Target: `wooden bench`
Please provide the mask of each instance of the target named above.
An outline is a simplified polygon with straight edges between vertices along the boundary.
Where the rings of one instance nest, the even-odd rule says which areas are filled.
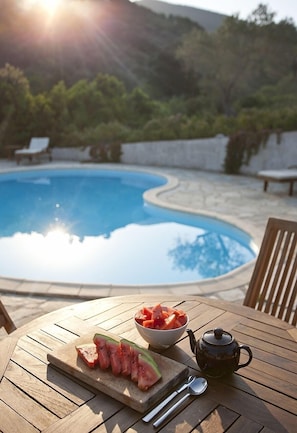
[[[297,169],[285,169],[281,170],[265,170],[258,172],[257,177],[264,180],[264,186],[263,188],[265,193],[267,191],[268,183],[271,182],[289,183],[289,196],[293,196],[293,185],[297,180]]]

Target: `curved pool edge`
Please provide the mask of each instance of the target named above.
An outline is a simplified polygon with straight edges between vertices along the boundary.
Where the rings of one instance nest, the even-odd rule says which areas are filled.
[[[245,290],[251,275],[254,264],[254,260],[236,269],[225,275],[215,278],[195,282],[170,284],[150,285],[118,285],[71,283],[55,282],[8,278],[0,277],[0,293],[10,293],[16,295],[34,295],[53,297],[88,299],[94,299],[102,297],[106,297],[122,295],[143,294],[148,293],[161,295],[159,294],[164,293],[175,294],[182,293],[186,295],[214,296],[220,292],[226,292],[241,289]]]
[[[148,285],[125,285],[70,283],[32,280],[9,278],[0,276],[0,293],[9,293],[23,295],[32,295],[86,299],[131,294],[156,293],[183,293],[189,295],[196,295],[211,296],[224,291],[230,291],[246,287],[250,278],[255,263],[255,259],[250,262],[222,276],[195,282]],[[180,181],[174,176],[162,173],[162,168],[156,167],[154,169],[143,167],[138,167],[127,165],[103,164],[88,164],[87,168],[94,169],[102,169],[136,171],[158,175],[166,178],[167,184],[149,190],[144,193],[144,199],[151,204],[165,208],[185,212],[189,212],[195,215],[205,215],[236,226],[236,227],[249,235],[254,240],[251,232],[248,227],[242,227],[238,220],[232,216],[220,215],[202,210],[197,211],[189,207],[168,203],[162,200],[161,195],[178,187]],[[55,164],[44,164],[41,166],[17,167],[10,169],[2,169],[0,173],[7,173],[19,171],[47,169],[86,168],[86,164],[74,163],[65,163]]]

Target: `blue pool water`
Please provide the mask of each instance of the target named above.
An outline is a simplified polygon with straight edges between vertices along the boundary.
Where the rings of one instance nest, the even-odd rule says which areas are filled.
[[[197,281],[222,275],[252,260],[255,256],[255,250],[248,235],[234,227],[218,220],[159,208],[143,201],[143,194],[146,190],[165,184],[166,178],[150,174],[117,170],[63,169],[49,170],[45,169],[11,173],[0,175],[0,276],[59,282],[127,285],[176,283]]]

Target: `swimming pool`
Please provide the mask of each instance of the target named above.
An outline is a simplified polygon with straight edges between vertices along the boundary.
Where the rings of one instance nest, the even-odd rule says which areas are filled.
[[[224,222],[200,215],[188,214],[160,208],[144,201],[143,194],[149,189],[166,184],[167,178],[153,174],[120,170],[78,168],[78,169],[32,170],[0,174],[0,202],[4,204],[0,214],[0,275],[6,277],[60,282],[122,285],[142,285],[180,283],[198,281],[223,275],[252,260],[257,255],[251,238],[244,232]]]

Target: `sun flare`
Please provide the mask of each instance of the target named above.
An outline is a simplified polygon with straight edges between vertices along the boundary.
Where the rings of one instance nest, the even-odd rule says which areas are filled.
[[[62,227],[58,227],[51,230],[44,236],[42,236],[42,244],[40,244],[40,250],[42,250],[45,257],[48,262],[57,265],[60,263],[65,262],[65,258],[68,257],[70,259],[79,245],[79,238],[70,234]]]
[[[59,8],[64,2],[64,0],[24,0],[24,6],[29,9],[36,7],[43,9],[44,11],[50,15],[53,15]]]

